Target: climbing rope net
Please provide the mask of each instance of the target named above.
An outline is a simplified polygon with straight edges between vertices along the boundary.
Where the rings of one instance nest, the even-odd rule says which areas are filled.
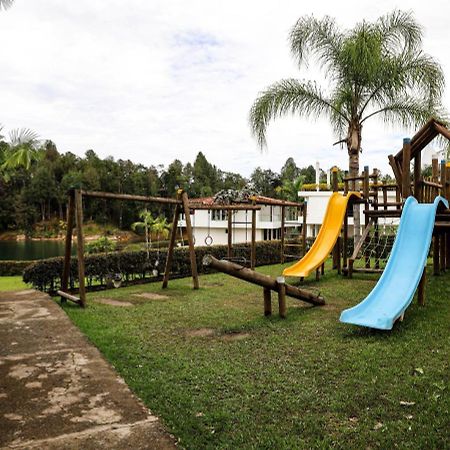
[[[398,221],[394,223],[394,220],[385,218],[380,218],[378,223],[370,224],[370,229],[354,261],[353,266],[355,268],[365,268],[384,269],[388,260],[395,240],[398,227]]]

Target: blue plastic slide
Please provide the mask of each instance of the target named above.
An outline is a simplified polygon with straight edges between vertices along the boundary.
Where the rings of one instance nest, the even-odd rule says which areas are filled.
[[[448,202],[440,196],[435,199],[433,204],[419,204],[414,197],[410,197],[406,200],[402,214],[397,235],[386,267],[377,284],[368,296],[360,303],[352,308],[342,311],[340,318],[341,322],[379,329],[388,330],[392,329],[394,322],[401,317],[411,302],[420,280],[426,263],[432,236],[437,208],[441,202],[448,208]]]

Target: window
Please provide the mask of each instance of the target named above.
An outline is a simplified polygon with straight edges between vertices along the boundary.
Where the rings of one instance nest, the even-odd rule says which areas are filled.
[[[227,220],[228,216],[228,214],[226,210],[212,210],[211,212],[211,216],[212,220],[217,221],[223,221]]]

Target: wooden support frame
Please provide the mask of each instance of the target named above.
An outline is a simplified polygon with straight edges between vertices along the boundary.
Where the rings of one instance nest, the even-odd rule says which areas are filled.
[[[61,290],[57,291],[61,298],[61,302],[68,300],[74,301],[84,308],[86,304],[85,270],[84,249],[83,216],[83,196],[87,197],[96,198],[153,203],[170,204],[175,205],[175,209],[167,256],[163,281],[163,288],[167,288],[172,261],[178,222],[182,207],[186,216],[186,226],[188,237],[192,276],[194,289],[198,289],[199,285],[195,251],[189,212],[189,204],[187,194],[181,190],[178,191],[177,198],[168,198],[122,194],[95,191],[71,190],[68,197],[68,211],[64,263],[61,284]],[[72,244],[72,232],[74,224],[76,225],[77,245],[77,256],[79,291],[79,298],[73,295],[68,293],[69,287],[70,268]]]
[[[278,296],[280,317],[286,317],[286,301],[285,297],[288,296],[318,306],[326,304],[324,298],[311,292],[299,288],[285,283],[284,277],[279,277],[275,279],[271,277],[257,272],[226,260],[219,260],[211,255],[206,255],[203,259],[203,265],[256,285],[263,287],[264,303],[264,314],[267,316],[271,314],[271,308],[270,291],[277,292]]]
[[[402,196],[404,200],[410,195],[411,191],[410,170],[411,148],[411,138],[404,138],[403,141],[402,166],[402,184],[401,182],[402,190]]]

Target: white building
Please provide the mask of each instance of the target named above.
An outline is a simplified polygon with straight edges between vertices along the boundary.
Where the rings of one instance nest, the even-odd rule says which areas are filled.
[[[307,229],[306,231],[307,237],[316,237],[323,221],[329,199],[333,192],[331,191],[299,191],[298,194],[299,198],[304,198],[307,205],[307,212],[306,219]],[[382,226],[386,221],[386,224],[398,225],[399,219],[386,219],[380,218],[379,222]],[[349,235],[353,235],[353,214],[351,210],[348,218],[349,230]],[[392,203],[396,201],[396,196],[395,191],[388,191],[387,200],[388,202]],[[360,206],[360,217],[362,228],[364,225],[364,216],[363,211],[366,205],[362,204]],[[382,202],[381,197],[378,201]]]
[[[262,208],[256,211],[256,241],[269,241],[281,238],[282,214],[282,204],[285,208],[285,230],[300,230],[303,219],[300,212],[301,204],[260,196],[256,196],[256,204]],[[213,204],[213,197],[198,199],[190,199],[189,202],[192,207],[190,217],[196,246],[213,245],[226,245],[228,241],[228,210],[213,210],[195,209],[195,205],[203,207]],[[251,242],[252,222],[252,210],[246,210],[233,211],[232,226],[232,244]],[[184,214],[182,214],[179,222],[179,226],[183,231],[186,226]]]

